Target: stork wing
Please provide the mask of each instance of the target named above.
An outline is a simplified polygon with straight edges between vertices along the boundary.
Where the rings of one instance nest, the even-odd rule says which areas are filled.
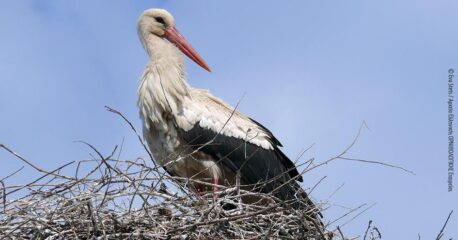
[[[193,149],[201,151],[219,161],[234,172],[240,170],[242,181],[246,184],[256,184],[260,182],[269,181],[259,189],[263,192],[270,192],[276,189],[275,195],[283,200],[291,199],[300,188],[299,186],[292,178],[302,182],[302,178],[299,174],[293,162],[279,149],[280,143],[272,134],[272,133],[260,124],[240,113],[219,99],[211,95],[206,90],[200,90],[194,89],[191,94],[194,111],[184,110],[184,116],[187,111],[195,113],[198,112],[195,123],[191,127],[183,128],[180,134],[184,141]],[[283,185],[288,187],[281,187]]]

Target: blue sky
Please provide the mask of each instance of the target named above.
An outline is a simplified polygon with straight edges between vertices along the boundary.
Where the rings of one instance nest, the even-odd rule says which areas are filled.
[[[362,122],[366,121],[371,130],[364,130],[357,144],[347,156],[379,161],[402,166],[416,172],[414,176],[398,170],[375,165],[338,161],[312,171],[305,176],[305,187],[312,187],[322,176],[328,176],[312,194],[315,199],[327,199],[340,185],[345,184],[330,200],[332,207],[324,213],[326,218],[333,219],[345,212],[344,207],[355,207],[364,203],[376,205],[343,228],[347,235],[363,234],[369,220],[373,220],[382,232],[384,239],[414,239],[419,234],[426,240],[436,236],[450,210],[458,207],[458,190],[447,192],[447,79],[449,67],[458,70],[458,13],[458,2],[449,0],[429,1],[342,1],[209,1],[134,1],[44,0],[15,1],[2,1],[0,12],[0,142],[14,149],[41,166],[50,169],[69,161],[89,158],[90,149],[73,141],[82,140],[92,143],[106,154],[124,139],[123,157],[132,158],[145,155],[129,128],[117,117],[105,111],[103,105],[109,105],[123,112],[140,129],[136,100],[136,88],[147,58],[137,38],[136,21],[141,11],[153,7],[167,8],[175,16],[178,28],[213,69],[211,75],[187,60],[187,69],[190,85],[210,89],[213,94],[234,105],[245,94],[239,109],[270,128],[283,143],[285,152],[293,159],[303,148],[316,144],[304,157],[322,161],[338,154],[350,144]],[[23,166],[4,152],[0,150],[0,178]],[[458,236],[458,222],[456,214],[450,223],[445,239]],[[19,176],[29,179],[33,171],[27,169]]]

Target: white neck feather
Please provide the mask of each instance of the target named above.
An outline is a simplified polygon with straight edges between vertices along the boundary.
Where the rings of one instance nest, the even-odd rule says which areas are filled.
[[[182,56],[177,48],[170,43],[154,35],[150,34],[142,37],[142,42],[144,47],[148,53],[150,58],[146,68],[141,78],[138,90],[138,105],[140,109],[140,114],[146,127],[149,129],[150,120],[153,124],[164,122],[164,117],[178,114],[181,110],[181,106],[183,99],[189,96],[189,86],[185,80],[184,61]]]

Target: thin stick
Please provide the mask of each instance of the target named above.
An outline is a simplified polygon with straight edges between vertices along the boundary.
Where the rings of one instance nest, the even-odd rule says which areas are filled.
[[[443,234],[443,232],[448,223],[449,219],[450,219],[453,212],[453,210],[451,210],[450,213],[449,213],[447,218],[438,235],[437,234],[436,240],[440,240],[442,238]]]

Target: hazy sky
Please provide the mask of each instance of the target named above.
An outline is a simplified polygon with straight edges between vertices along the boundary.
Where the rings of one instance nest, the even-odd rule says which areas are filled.
[[[350,208],[366,203],[376,205],[343,228],[346,234],[352,236],[364,233],[369,220],[373,220],[386,239],[416,239],[419,233],[423,239],[434,239],[450,210],[458,207],[458,188],[451,193],[447,191],[447,79],[449,67],[458,70],[458,2],[450,0],[426,1],[422,0],[352,1],[213,1],[209,0],[187,1],[32,0],[26,1],[8,0],[0,3],[0,142],[7,145],[42,167],[50,169],[69,161],[89,158],[90,149],[73,141],[83,140],[91,143],[105,153],[124,140],[123,158],[132,158],[146,155],[130,130],[118,117],[105,111],[103,105],[109,105],[125,113],[137,128],[141,126],[136,105],[136,88],[147,58],[137,38],[136,21],[141,11],[153,7],[167,8],[175,16],[178,28],[213,69],[211,75],[188,60],[187,69],[190,85],[210,89],[213,94],[234,105],[245,94],[239,109],[266,126],[283,142],[285,152],[293,159],[305,148],[315,144],[303,159],[315,157],[317,161],[323,161],[342,152],[352,141],[361,123],[365,120],[371,130],[364,130],[356,145],[346,156],[399,165],[415,172],[415,176],[402,171],[377,165],[338,161],[306,174],[304,187],[312,187],[324,176],[328,176],[311,195],[316,200],[326,200],[340,185],[345,185],[330,198],[331,208],[325,211],[325,219],[334,219]],[[0,179],[23,165],[0,150]],[[458,217],[457,213],[452,218],[444,239],[458,238]],[[26,168],[19,177],[30,178],[32,171]]]

